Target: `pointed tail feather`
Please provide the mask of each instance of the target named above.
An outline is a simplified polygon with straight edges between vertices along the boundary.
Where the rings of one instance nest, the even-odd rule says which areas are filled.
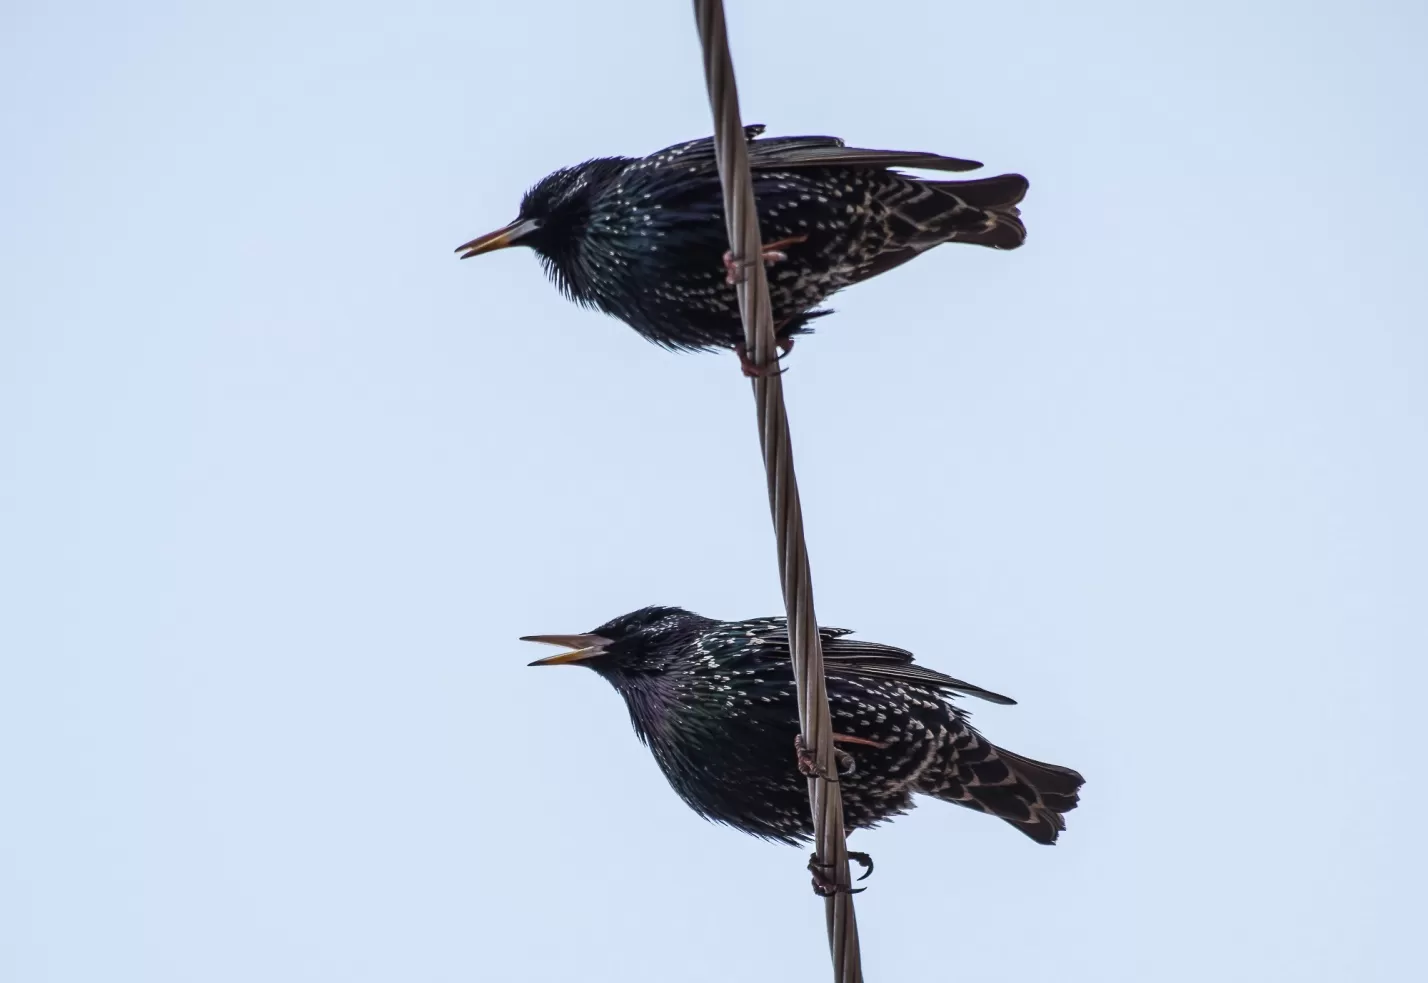
[[[945,241],[974,244],[999,249],[1014,249],[1025,243],[1026,229],[1017,206],[1024,198],[1030,183],[1021,174],[1005,174],[980,180],[924,182],[951,198],[966,209]]]
[[[865,276],[876,275],[909,260],[922,251],[947,242],[961,242],[1001,249],[1015,249],[1025,241],[1026,231],[1017,206],[1027,193],[1028,183],[1020,174],[1004,174],[995,177],[965,181],[925,181],[908,178],[898,190],[882,194],[882,201],[888,208],[892,240]]]
[[[1024,244],[1027,232],[1024,223],[1020,220],[1017,210],[1013,208],[1009,211],[984,211],[982,224],[978,227],[956,231],[944,241],[977,245],[1002,250],[1016,249]]]
[[[1084,778],[1074,770],[1020,756],[991,744],[968,725],[965,730],[949,742],[940,774],[926,777],[918,791],[1002,818],[1038,843],[1053,845],[1065,825],[1064,814],[1077,806]]]
[[[1011,211],[1024,199],[1029,187],[1029,182],[1023,175],[1011,173],[991,177],[968,180],[925,181],[921,183],[956,197],[969,206],[988,210]]]
[[[1065,829],[1064,813],[1074,810],[1079,802],[1079,791],[1085,779],[1073,769],[1037,761],[997,748],[995,753],[1008,767],[1020,786],[1034,795],[1034,800],[1024,799],[1030,806],[1030,818],[1021,819],[1021,809],[1000,816],[1037,842],[1050,845],[1056,841],[1058,833]]]

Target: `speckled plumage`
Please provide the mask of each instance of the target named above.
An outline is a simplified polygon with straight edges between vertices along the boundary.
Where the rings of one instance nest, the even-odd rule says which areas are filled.
[[[760,837],[796,844],[812,837],[806,780],[798,770],[794,748],[799,722],[785,623],[781,617],[722,623],[678,608],[650,607],[616,618],[584,636],[533,636],[533,640],[592,646],[580,653],[541,660],[548,664],[579,661],[608,680],[625,700],[633,725],[677,793],[699,814]],[[846,827],[870,827],[913,808],[915,794],[928,795],[999,816],[1038,842],[1051,844],[1065,825],[1061,814],[1075,807],[1083,778],[1073,770],[1017,756],[986,741],[948,697],[958,692],[1006,704],[1009,699],[914,664],[910,652],[846,637],[845,629],[821,629],[832,721],[840,750],[851,756],[852,772],[840,778]]]
[[[511,245],[528,245],[537,252],[549,276],[569,299],[620,318],[652,342],[677,351],[737,347],[743,339],[735,289],[727,282],[723,256],[728,247],[713,142],[707,138],[672,146],[644,158],[599,158],[550,174],[526,194],[515,223],[459,247],[464,257]],[[1026,192],[1027,180],[1017,173],[970,181],[932,181],[901,174],[892,166],[963,172],[981,164],[927,153],[849,149],[837,138],[822,136],[758,138],[763,126],[746,127],[764,243],[793,240],[768,270],[776,326],[783,339],[804,332],[810,320],[830,312],[814,309],[833,292],[891,269],[944,242],[967,242],[1006,250],[1022,245],[1026,232],[1016,207]]]

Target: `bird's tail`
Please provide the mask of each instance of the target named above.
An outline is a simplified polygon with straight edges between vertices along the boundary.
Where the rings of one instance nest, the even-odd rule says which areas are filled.
[[[948,743],[944,753],[938,773],[925,775],[918,791],[1002,818],[1038,843],[1052,845],[1065,827],[1064,813],[1076,808],[1084,778],[1072,769],[1027,758],[993,745],[964,722],[965,730]]]
[[[952,208],[945,212],[944,226],[946,233],[942,241],[968,243],[999,249],[1014,249],[1023,244],[1026,237],[1026,230],[1017,207],[1026,195],[1029,185],[1027,179],[1019,174],[1004,174],[984,179],[956,181],[926,181],[921,183],[951,199]]]
[[[1005,174],[993,177],[962,181],[929,181],[905,176],[901,189],[881,196],[887,207],[892,240],[864,272],[863,279],[875,276],[901,265],[931,248],[946,242],[968,243],[1004,250],[1017,248],[1025,241],[1026,231],[1017,206],[1029,189],[1026,178],[1018,174]]]

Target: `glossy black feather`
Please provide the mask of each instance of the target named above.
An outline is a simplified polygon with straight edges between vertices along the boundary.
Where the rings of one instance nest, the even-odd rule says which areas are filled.
[[[798,717],[787,630],[782,617],[723,623],[676,608],[652,606],[614,619],[591,633],[609,641],[602,655],[580,662],[606,678],[623,697],[636,732],[649,747],[674,790],[699,814],[757,836],[793,843],[812,836],[805,780],[796,767],[794,748]],[[837,746],[851,756],[854,771],[840,780],[847,827],[869,827],[911,809],[917,794],[933,796],[1000,817],[1040,843],[1053,843],[1064,826],[1062,814],[1076,807],[1082,777],[1073,770],[1012,754],[986,741],[948,697],[959,691],[1006,703],[1009,699],[917,665],[906,650],[846,638],[844,629],[823,629],[825,668],[835,733],[850,739]]]
[[[647,339],[670,349],[695,350],[737,346],[743,337],[735,289],[727,283],[722,257],[728,248],[713,142],[707,138],[674,145],[643,158],[599,158],[550,174],[525,195],[518,220],[531,220],[540,226],[512,243],[534,248],[551,279],[568,299],[622,319]],[[976,169],[980,163],[928,153],[850,148],[832,136],[758,138],[763,126],[746,128],[764,243],[801,239],[781,249],[787,258],[768,269],[775,320],[782,338],[805,332],[810,321],[829,312],[816,309],[832,293],[892,268],[943,242],[964,242],[1002,249],[1017,248],[1026,237],[1017,206],[1027,190],[1026,178],[1013,174],[972,181],[923,180],[890,169],[896,167],[951,171]]]

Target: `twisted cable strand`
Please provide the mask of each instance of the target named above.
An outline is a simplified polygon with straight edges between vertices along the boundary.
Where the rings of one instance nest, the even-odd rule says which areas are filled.
[[[837,775],[831,719],[812,592],[811,577],[781,378],[777,373],[756,376],[753,387],[787,617],[803,739],[815,755],[818,775],[808,780],[817,858],[838,888],[826,900],[825,908],[835,983],[862,983],[859,945],[846,846],[841,795],[837,784],[821,776]],[[774,369],[776,343],[756,205],[725,22],[722,0],[693,0],[703,54],[704,69],[714,123],[715,145],[731,250],[746,272],[737,285],[747,351],[757,366]]]

